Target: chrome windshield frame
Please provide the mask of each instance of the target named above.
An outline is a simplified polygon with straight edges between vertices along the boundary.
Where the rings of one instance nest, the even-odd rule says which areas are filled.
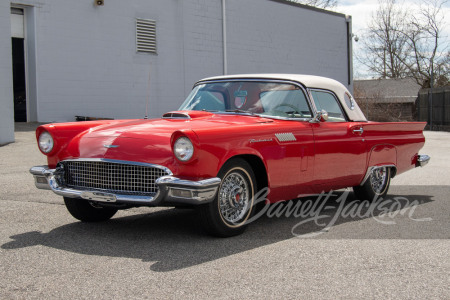
[[[271,83],[290,84],[295,86],[301,89],[307,101],[307,103],[312,114],[312,117],[304,118],[300,117],[300,118],[285,117],[277,116],[273,116],[249,112],[218,111],[214,111],[214,113],[219,114],[228,114],[239,115],[254,116],[258,117],[278,120],[297,121],[306,121],[308,122],[314,119],[317,114],[317,111],[312,100],[307,88],[300,83],[296,81],[279,79],[259,78],[234,78],[230,79],[203,80],[194,84],[193,89],[199,85],[215,83],[232,82],[254,82]]]

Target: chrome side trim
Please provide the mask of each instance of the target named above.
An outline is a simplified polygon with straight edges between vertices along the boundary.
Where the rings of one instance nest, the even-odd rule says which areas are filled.
[[[394,165],[381,165],[377,166],[372,166],[368,168],[364,177],[361,183],[360,184],[361,187],[366,181],[369,177],[371,173],[374,169],[385,167],[395,168],[396,170],[396,166]],[[396,171],[395,172],[396,174]]]
[[[428,163],[430,160],[430,156],[426,155],[418,155],[417,160],[415,166],[418,167],[423,167],[428,164]]]

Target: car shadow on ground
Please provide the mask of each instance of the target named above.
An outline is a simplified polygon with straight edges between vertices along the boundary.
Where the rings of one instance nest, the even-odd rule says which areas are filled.
[[[432,238],[432,228],[423,229],[423,225],[430,222],[414,222],[409,215],[414,208],[412,217],[417,219],[429,217],[420,214],[422,205],[434,202],[433,196],[421,195],[417,190],[409,187],[403,191],[396,188],[385,201],[385,206],[374,209],[370,214],[365,214],[370,208],[364,208],[360,201],[354,199],[353,193],[335,192],[336,196],[331,197],[325,201],[321,211],[315,212],[322,217],[315,220],[306,215],[296,217],[294,213],[277,217],[268,215],[268,211],[260,218],[253,222],[244,234],[230,238],[216,238],[206,235],[199,226],[198,217],[194,210],[184,209],[170,209],[123,217],[117,217],[103,223],[86,223],[76,222],[56,228],[47,233],[34,231],[16,235],[10,237],[13,241],[3,244],[1,249],[16,249],[39,245],[86,255],[133,258],[148,262],[154,262],[150,267],[152,271],[163,272],[177,270],[215,260],[289,239],[295,238],[293,233],[304,238],[325,239],[364,239],[409,238],[413,239]],[[396,225],[388,226],[377,220],[385,217],[387,210],[383,207],[389,207],[395,215],[384,220],[393,220]],[[361,207],[359,216],[352,215],[350,205]],[[300,202],[305,204],[309,198],[314,202],[314,197],[291,201],[293,207]],[[342,208],[349,204],[346,215],[342,213]],[[344,230],[340,230],[344,224],[352,226]],[[271,209],[272,214],[277,210]],[[364,220],[370,222],[357,222]],[[411,207],[413,201],[415,206]]]

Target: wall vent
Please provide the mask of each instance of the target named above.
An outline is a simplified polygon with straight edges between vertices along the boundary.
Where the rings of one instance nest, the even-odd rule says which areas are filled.
[[[157,54],[156,33],[156,21],[144,19],[136,19],[136,52],[152,53]]]

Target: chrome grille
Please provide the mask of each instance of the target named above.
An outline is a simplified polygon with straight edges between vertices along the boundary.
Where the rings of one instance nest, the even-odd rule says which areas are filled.
[[[143,165],[139,165],[101,161],[64,161],[59,164],[63,167],[63,180],[62,185],[71,188],[82,190],[98,190],[117,194],[134,195],[153,195],[157,193],[159,187],[154,183],[158,178],[170,174],[161,168]]]

